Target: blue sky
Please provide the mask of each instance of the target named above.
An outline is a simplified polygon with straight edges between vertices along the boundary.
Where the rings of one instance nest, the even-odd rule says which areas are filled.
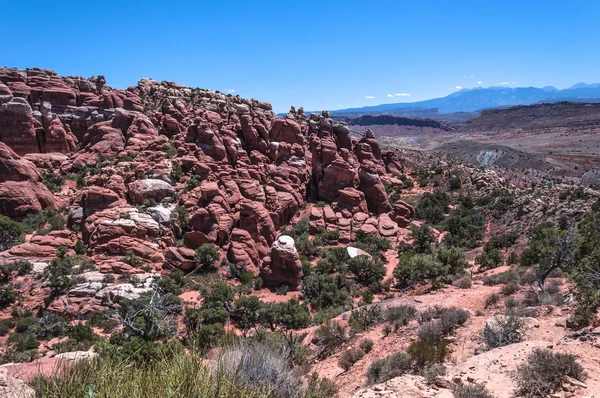
[[[446,0],[295,1],[227,0],[199,1],[17,1],[0,0],[3,30],[0,40],[0,65],[24,68],[34,66],[53,69],[62,75],[105,75],[109,85],[120,88],[133,85],[142,77],[173,81],[196,87],[209,88],[270,101],[278,112],[288,111],[290,105],[303,106],[307,110],[336,109],[393,102],[410,102],[448,95],[459,87],[492,86],[503,84],[510,86],[554,86],[564,88],[578,82],[600,82],[600,23],[600,1]]]

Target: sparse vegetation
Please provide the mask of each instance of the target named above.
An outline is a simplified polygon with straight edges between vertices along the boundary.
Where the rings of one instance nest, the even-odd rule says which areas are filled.
[[[516,379],[518,388],[518,393],[526,397],[545,396],[557,391],[561,386],[565,376],[581,381],[585,379],[586,375],[582,367],[577,361],[575,356],[570,354],[556,353],[546,349],[541,349],[537,348],[528,357],[526,362],[518,367]]]

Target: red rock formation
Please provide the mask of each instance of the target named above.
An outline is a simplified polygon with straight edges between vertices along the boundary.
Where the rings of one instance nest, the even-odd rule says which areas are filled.
[[[28,214],[38,212],[44,209],[57,209],[57,201],[50,191],[41,182],[41,176],[34,164],[20,157],[5,144],[0,141],[0,214],[12,217],[23,217]]]
[[[298,253],[295,247],[294,239],[289,236],[281,235],[273,245],[270,252],[270,257],[266,257],[263,261],[263,266],[260,275],[267,286],[277,286],[286,285],[292,290],[296,290],[299,286],[303,277],[302,266]]]

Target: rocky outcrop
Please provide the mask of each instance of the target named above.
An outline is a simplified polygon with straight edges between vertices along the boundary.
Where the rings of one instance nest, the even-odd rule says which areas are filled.
[[[34,389],[30,387],[24,382],[11,376],[9,370],[5,368],[0,368],[0,398],[35,398],[36,396]]]
[[[34,164],[20,157],[5,144],[0,141],[0,214],[19,218],[31,213],[39,212],[43,209],[57,209],[57,201],[53,195],[41,181],[41,176]]]
[[[141,79],[136,86],[121,90],[112,89],[101,76],[88,79],[58,76],[52,71],[36,69],[24,71],[0,67],[0,105],[8,117],[0,117],[0,126],[6,123],[6,132],[0,139],[27,155],[36,165],[10,155],[5,157],[11,183],[7,190],[14,199],[15,184],[28,185],[27,195],[9,210],[16,216],[50,207],[41,200],[54,198],[43,185],[35,165],[48,171],[78,174],[77,185],[69,182],[61,199],[68,208],[68,227],[77,232],[74,237],[83,241],[103,272],[139,273],[143,267],[193,270],[195,250],[205,243],[216,245],[229,262],[243,266],[255,275],[264,274],[269,282],[297,288],[299,266],[290,247],[277,240],[277,231],[288,225],[311,200],[325,202],[321,207],[311,207],[310,232],[339,230],[341,243],[354,241],[358,231],[395,240],[398,229],[407,226],[413,213],[410,207],[391,209],[382,181],[400,184],[389,172],[402,170],[402,165],[394,152],[384,151],[369,132],[360,141],[352,138],[347,124],[333,121],[329,113],[305,115],[302,109],[293,109],[284,117],[276,117],[269,103],[226,95],[210,90],[193,89],[173,83]],[[31,249],[42,258],[55,252],[55,245],[32,242]],[[135,266],[126,263],[123,258],[132,254],[136,257]]]
[[[142,204],[146,201],[160,202],[164,199],[172,196],[175,192],[174,188],[168,183],[164,181],[156,179],[146,179],[135,181],[129,185],[129,195],[134,204]]]
[[[286,285],[292,290],[297,290],[300,285],[303,276],[302,267],[298,253],[295,247],[294,239],[286,235],[281,235],[273,245],[269,256],[263,259],[263,267],[261,271],[260,276],[267,286],[277,286]]]

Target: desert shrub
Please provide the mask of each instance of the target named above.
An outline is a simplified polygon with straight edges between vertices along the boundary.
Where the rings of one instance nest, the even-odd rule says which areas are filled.
[[[300,255],[312,260],[321,256],[322,252],[321,245],[322,247],[322,242],[320,238],[316,237],[311,240],[307,234],[303,234],[296,238],[295,239],[295,246],[297,250]]]
[[[484,303],[484,308],[488,308],[494,305],[500,301],[500,295],[496,294],[497,293],[493,293],[489,295],[488,295],[485,300]]]
[[[519,275],[514,271],[505,271],[497,274],[484,277],[483,280],[484,285],[491,285],[491,286],[500,284],[504,284],[515,281],[519,281]]]
[[[364,286],[378,285],[382,281],[385,275],[386,271],[384,264],[379,261],[374,261],[366,255],[360,255],[348,260],[348,269],[354,275],[357,282]]]
[[[12,304],[17,300],[18,296],[12,285],[9,285],[5,286],[0,286],[0,309],[4,309]]]
[[[463,385],[456,385],[452,390],[454,398],[494,398],[491,392],[482,384],[465,384]]]
[[[53,349],[59,352],[82,351],[86,351],[97,342],[100,340],[100,336],[94,333],[91,327],[79,323],[71,328],[68,333],[69,338],[66,341],[59,343],[53,345]]]
[[[29,350],[33,350],[38,348],[40,343],[39,342],[35,335],[28,333],[14,333],[9,336],[6,342],[8,347],[13,350],[17,352],[24,352]]]
[[[198,349],[201,352],[206,352],[211,349],[219,345],[223,340],[226,334],[223,324],[219,323],[211,323],[213,324],[202,325],[197,328],[194,332],[190,334],[190,337],[193,342],[194,347]]]
[[[366,307],[362,307],[356,310],[352,311],[349,319],[348,323],[351,328],[353,332],[361,332],[369,330],[373,326],[377,324],[382,321],[382,317],[381,308],[376,305]]]
[[[320,358],[324,358],[330,355],[334,350],[342,345],[348,338],[345,329],[338,322],[330,321],[315,330],[315,334],[316,344],[319,348],[317,355]]]
[[[260,311],[263,303],[255,296],[244,296],[237,299],[234,303],[233,307],[230,312],[230,318],[234,325],[240,329],[244,335],[257,324]]]
[[[470,316],[469,312],[465,309],[453,307],[448,307],[443,310],[439,316],[439,319],[441,323],[443,332],[444,334],[448,334],[454,331],[458,327],[464,325]]]
[[[340,237],[340,232],[339,230],[335,230],[329,231],[325,230],[323,231],[318,231],[317,236],[326,244],[330,244],[328,245],[334,244],[338,242]]]
[[[424,369],[423,369],[422,373],[423,377],[424,377],[429,385],[431,385],[435,384],[435,381],[437,377],[444,376],[446,373],[446,368],[444,365],[440,364],[434,364]]]
[[[372,349],[374,344],[372,339],[366,338],[364,339],[362,339],[359,344],[359,348],[366,353],[369,353]]]
[[[430,253],[432,250],[432,246],[436,240],[432,230],[427,224],[423,224],[420,226],[412,226],[409,238],[414,242],[407,247],[410,251],[417,253]]]
[[[564,304],[564,299],[560,293],[556,293],[552,294],[544,291],[537,292],[531,291],[527,291],[523,299],[523,304],[528,307],[542,306],[547,305],[551,305],[558,306]]]
[[[444,230],[450,233],[444,240],[447,245],[453,247],[457,247],[472,248],[476,247],[478,241],[482,239],[486,223],[486,216],[473,209],[467,208],[461,205],[458,209],[444,220]]]
[[[120,305],[115,314],[115,319],[123,326],[122,333],[125,336],[137,336],[147,341],[152,341],[171,336],[175,333],[177,326],[177,316],[181,313],[183,303],[180,298],[170,293],[162,294],[156,289],[147,293],[144,293],[137,299],[132,300],[124,299],[120,301]]]
[[[190,191],[196,188],[197,187],[199,187],[202,181],[200,177],[196,175],[191,175],[187,181],[187,191]]]
[[[55,193],[60,191],[65,179],[63,175],[43,172],[42,175],[42,182],[50,191]]]
[[[314,272],[322,274],[345,273],[345,264],[350,258],[346,248],[338,247],[330,247],[332,248],[327,248],[324,252],[323,258],[318,261],[316,267],[314,268]]]
[[[490,349],[504,346],[522,341],[525,331],[525,325],[521,317],[513,313],[510,313],[504,316],[498,316],[494,317],[492,322],[487,323],[483,330],[483,339],[486,346]]]
[[[581,381],[585,379],[586,375],[583,368],[577,361],[577,357],[571,354],[555,353],[547,349],[536,348],[528,357],[526,362],[518,366],[516,378],[518,393],[528,397],[539,396],[546,396],[560,389],[565,376]]]
[[[309,233],[309,219],[305,217],[301,219],[295,224],[294,224],[290,230],[285,233],[295,239],[303,235],[308,235]]]
[[[50,302],[70,288],[74,284],[70,276],[73,272],[73,268],[76,260],[72,257],[60,257],[61,254],[59,249],[56,257],[52,259],[48,267],[44,271],[44,276],[48,282],[48,284],[51,289],[51,293],[47,300]]]
[[[509,296],[518,292],[520,288],[518,283],[515,281],[513,281],[508,283],[501,288],[501,294],[506,295],[504,296]]]
[[[365,353],[362,349],[358,348],[352,348],[354,349],[349,349],[343,352],[340,356],[338,360],[338,364],[344,371],[348,371],[355,363],[364,357]]]
[[[505,213],[514,203],[514,199],[512,195],[508,190],[504,189],[494,189],[489,195],[482,197],[477,200],[477,204],[480,206],[486,207],[494,213],[498,215]]]
[[[188,213],[187,209],[183,206],[178,205],[174,208],[174,212],[177,218],[179,226],[179,228],[176,232],[178,237],[182,237],[183,233],[189,229],[189,222]]]
[[[424,340],[420,339],[411,343],[407,351],[413,362],[413,366],[417,369],[422,369],[428,366],[430,366],[436,363],[442,363],[446,357],[448,352],[447,349],[447,341],[442,338],[429,338]]]
[[[8,249],[20,241],[22,237],[25,232],[25,226],[21,223],[17,222],[6,216],[0,215],[0,252]]]
[[[503,264],[503,258],[502,254],[500,250],[495,248],[485,250],[475,258],[475,264],[479,265],[480,269],[484,270],[489,269],[497,268]]]
[[[402,288],[408,288],[427,281],[431,282],[433,288],[439,288],[447,283],[451,283],[457,276],[464,272],[464,265],[462,261],[463,257],[456,254],[454,250],[449,251],[444,249],[439,251],[437,258],[430,254],[407,254],[401,257],[400,261],[393,272],[396,282],[397,287]]]
[[[506,308],[510,310],[513,309],[514,309],[519,306],[519,301],[512,297],[508,297],[504,300],[504,304]]]
[[[425,220],[433,225],[442,221],[450,203],[450,197],[446,194],[441,192],[437,192],[433,194],[425,193],[415,209],[415,215],[417,219]]]
[[[330,275],[314,274],[304,279],[302,285],[302,295],[304,300],[310,304],[313,308],[318,310],[330,307],[343,307],[348,300],[349,295],[348,293],[346,279],[340,275]]]
[[[297,329],[308,327],[311,321],[311,317],[308,309],[305,305],[300,304],[297,300],[293,299],[283,303],[267,303],[262,305],[259,315],[259,322],[264,326],[268,327],[274,331],[279,327],[284,330]]]
[[[402,375],[411,371],[412,367],[412,360],[410,356],[402,351],[397,353],[375,361],[369,366],[367,373],[367,380],[368,384],[372,384],[381,383],[396,377],[402,376]]]
[[[344,312],[346,310],[342,307],[327,307],[329,308],[322,309],[316,312],[313,317],[312,322],[313,325],[319,325],[328,321],[336,317]]]
[[[462,183],[460,177],[456,176],[452,176],[448,181],[448,189],[452,191],[454,190],[458,190],[462,187]]]
[[[511,247],[515,243],[519,236],[517,232],[511,232],[504,234],[498,234],[491,236],[489,240],[484,244],[484,250],[487,251],[493,249],[502,249]]]
[[[574,263],[574,253],[575,247],[572,235],[567,231],[560,230],[547,223],[543,223],[532,229],[529,234],[529,246],[521,253],[520,264],[522,267],[529,268],[536,276],[539,289],[543,291],[546,278],[556,269],[561,269],[564,271],[570,271]]]
[[[400,305],[396,306],[387,308],[384,312],[384,317],[385,321],[393,324],[397,324],[402,326],[406,326],[411,320],[416,318],[417,312],[416,307],[409,305]]]
[[[119,325],[110,315],[109,311],[94,311],[96,312],[91,312],[86,315],[87,326],[102,328],[104,333],[109,333],[115,329]]]
[[[141,259],[139,259],[133,251],[127,251],[124,256],[122,260],[122,262],[123,262],[135,268],[136,268],[140,267],[143,263]]]
[[[195,255],[194,260],[203,271],[211,270],[216,269],[216,262],[219,260],[220,256],[219,252],[216,246],[208,243],[204,243],[197,249]]]
[[[356,238],[353,246],[361,249],[365,251],[371,255],[375,259],[383,260],[383,253],[391,248],[391,244],[386,238],[382,238],[368,235],[361,230],[358,230],[356,234]]]
[[[467,275],[455,280],[452,284],[457,287],[461,289],[468,289],[472,287],[472,282],[471,278]]]

